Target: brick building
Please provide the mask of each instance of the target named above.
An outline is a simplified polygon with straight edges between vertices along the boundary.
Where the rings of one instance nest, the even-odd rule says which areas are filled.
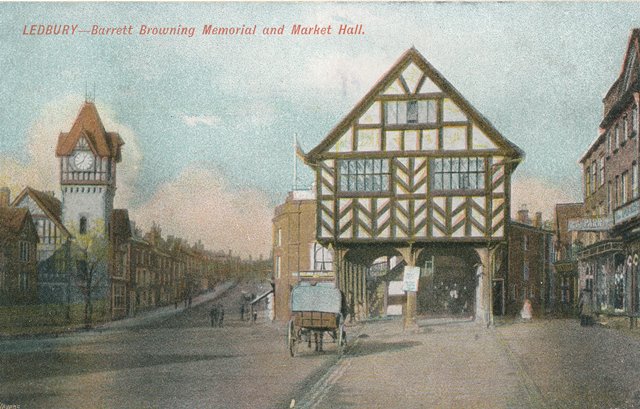
[[[35,303],[37,299],[37,256],[36,252],[38,241],[38,237],[35,225],[28,209],[20,208],[10,208],[6,202],[0,204],[0,304],[22,304]]]
[[[620,74],[603,99],[603,117],[599,127],[599,135],[580,160],[584,179],[584,218],[575,221],[576,229],[584,232],[584,249],[578,254],[580,289],[586,289],[596,310],[604,313],[628,315],[638,313],[638,279],[640,247],[640,207],[638,165],[640,161],[640,145],[638,139],[640,95],[640,80],[639,51],[640,29],[633,29],[628,42]]]
[[[584,228],[595,228],[591,223],[580,224],[581,220],[591,220],[584,219],[584,203],[566,203],[555,205],[555,247],[556,255],[554,266],[556,276],[553,288],[553,311],[565,314],[572,314],[576,312],[578,306],[579,296],[578,256],[584,247],[585,237],[588,233],[579,229]]]
[[[506,315],[518,314],[526,298],[530,300],[535,314],[542,315],[549,309],[553,293],[552,286],[554,281],[553,266],[554,257],[553,238],[553,231],[545,229],[542,222],[541,213],[536,213],[535,218],[531,220],[526,209],[520,209],[516,220],[511,222],[508,238],[508,273],[505,279],[505,298],[504,302]],[[501,305],[501,300],[494,299],[494,313],[499,314]],[[494,294],[500,294],[496,290]],[[500,285],[498,282],[493,285]]]
[[[317,281],[334,281],[335,277],[333,273],[332,254],[329,249],[319,244],[316,239],[316,211],[315,192],[295,190],[289,193],[284,203],[276,207],[273,222],[273,271],[275,287],[274,301],[275,305],[275,318],[279,320],[288,320],[290,311],[290,289],[300,281],[310,280]]]

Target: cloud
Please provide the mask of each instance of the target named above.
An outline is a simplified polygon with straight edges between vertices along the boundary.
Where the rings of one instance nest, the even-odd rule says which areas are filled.
[[[56,99],[45,105],[37,115],[26,136],[25,148],[27,152],[27,159],[23,162],[6,157],[0,158],[0,186],[8,186],[12,191],[14,197],[26,186],[30,186],[36,189],[54,191],[57,197],[61,197],[59,190],[59,159],[55,156],[58,134],[69,131],[83,103],[83,98],[79,95],[68,95]],[[117,166],[118,178],[118,193],[116,197],[116,207],[127,207],[134,196],[134,187],[139,174],[139,168],[142,157],[136,134],[129,128],[118,122],[113,111],[107,105],[96,102],[97,108],[106,130],[118,132],[126,143],[123,149],[123,161]]]
[[[555,216],[555,205],[559,203],[572,203],[581,201],[581,197],[579,191],[559,187],[541,179],[530,176],[524,176],[522,177],[514,177],[512,187],[512,192],[511,209],[513,218],[521,206],[525,206],[531,213],[542,212],[543,216],[543,220],[552,220]]]
[[[373,56],[369,54],[351,55],[336,53],[315,56],[307,61],[305,68],[301,70],[301,74],[296,80],[295,76],[292,81],[298,81],[300,89],[321,90],[325,92],[329,90],[339,91],[343,96],[354,97],[362,97],[371,87],[386,71],[385,65],[380,60],[379,56]]]
[[[139,207],[131,210],[131,216],[145,231],[156,221],[161,227],[164,235],[172,235],[184,238],[192,243],[201,239],[206,248],[213,250],[225,250],[232,249],[236,254],[269,257],[271,245],[271,222],[273,211],[265,194],[257,190],[238,188],[230,185],[223,175],[217,170],[197,167],[192,165],[184,169],[176,178],[161,185],[151,199]]]
[[[198,125],[203,125],[211,127],[219,123],[221,118],[211,115],[200,115],[194,116],[183,114],[182,119],[185,124],[190,127],[195,127]]]
[[[114,207],[130,209],[132,219],[146,229],[156,220],[163,228],[163,233],[178,236],[193,242],[200,240],[211,250],[231,250],[242,255],[269,256],[271,244],[271,225],[272,211],[267,197],[263,192],[231,186],[220,172],[192,167],[185,168],[176,178],[161,185],[146,203],[134,208],[132,204],[139,195],[137,188],[143,156],[137,136],[132,129],[118,121],[114,112],[109,106],[96,102],[99,114],[106,129],[120,134],[125,143],[122,149],[123,160],[117,166],[118,186]],[[27,185],[37,189],[55,191],[57,197],[61,197],[59,190],[59,159],[54,156],[59,133],[70,130],[83,102],[82,96],[70,95],[58,99],[44,106],[25,137],[26,160],[22,162],[9,157],[0,157],[0,186],[9,186],[13,198]],[[213,123],[215,116],[191,117],[195,124],[201,123],[206,124]]]

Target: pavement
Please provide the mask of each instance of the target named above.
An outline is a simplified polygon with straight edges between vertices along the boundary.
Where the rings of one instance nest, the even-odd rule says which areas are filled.
[[[217,298],[237,284],[233,282],[225,282],[218,285],[212,290],[194,297],[190,306],[185,307],[184,302],[178,303],[176,308],[174,304],[166,306],[155,308],[151,310],[139,313],[132,317],[114,321],[107,322],[94,327],[95,330],[130,328],[150,323],[169,316],[177,314],[201,304]]]
[[[439,319],[417,321],[416,327],[408,331],[403,331],[401,319],[362,322],[348,328],[348,345],[345,352],[332,367],[298,402],[291,402],[291,407],[308,409],[335,408],[537,408],[545,406],[538,390],[506,343],[494,328],[487,328],[469,320]]]

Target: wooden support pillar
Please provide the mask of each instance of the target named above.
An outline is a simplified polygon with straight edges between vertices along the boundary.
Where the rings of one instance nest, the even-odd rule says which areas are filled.
[[[368,298],[366,281],[367,279],[367,268],[363,268],[363,273],[361,278],[362,298],[362,303],[363,317],[364,319],[368,318],[369,314],[368,305]]]
[[[405,307],[403,310],[403,326],[404,330],[415,328],[416,324],[417,306],[417,292],[413,291],[406,291],[406,302]],[[397,249],[400,253],[407,264],[407,267],[415,267],[415,254],[413,244],[410,243],[409,247],[403,247]]]

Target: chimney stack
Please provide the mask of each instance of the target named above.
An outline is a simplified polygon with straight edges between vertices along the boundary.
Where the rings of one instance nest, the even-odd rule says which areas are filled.
[[[543,227],[542,226],[542,213],[540,212],[536,212],[535,215],[534,223],[534,227],[539,228]]]
[[[526,206],[527,205],[522,205],[520,209],[517,213],[517,221],[524,224],[530,224],[530,222],[528,214],[528,210]]]
[[[1,188],[0,189],[0,207],[9,207],[10,201],[10,189],[7,187],[3,187]]]

